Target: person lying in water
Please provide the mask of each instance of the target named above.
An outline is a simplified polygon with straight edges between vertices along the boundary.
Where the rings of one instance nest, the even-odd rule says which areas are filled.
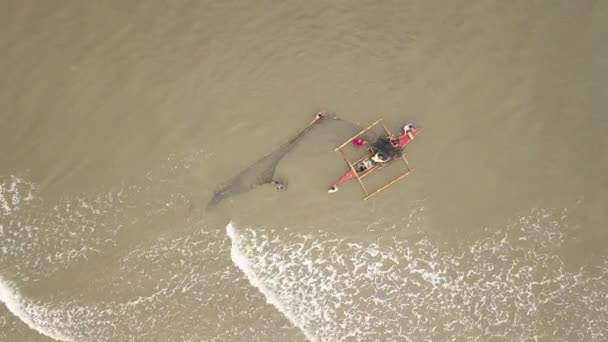
[[[273,180],[271,183],[274,185],[277,190],[283,191],[287,190],[287,184],[279,180]]]

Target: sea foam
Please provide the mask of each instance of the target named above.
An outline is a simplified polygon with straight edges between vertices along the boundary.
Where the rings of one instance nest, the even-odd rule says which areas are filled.
[[[17,290],[13,288],[11,284],[5,280],[1,275],[0,277],[0,300],[12,314],[19,318],[21,321],[34,331],[58,341],[70,342],[72,339],[56,329],[45,320],[45,309],[29,302],[21,296]]]

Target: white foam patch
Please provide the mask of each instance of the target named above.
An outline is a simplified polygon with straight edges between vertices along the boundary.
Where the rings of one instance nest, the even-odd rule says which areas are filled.
[[[74,295],[64,301],[41,302],[20,298],[12,302],[20,303],[17,317],[27,323],[32,320],[47,333],[53,332],[76,341],[200,341],[217,342],[243,340],[262,341],[298,341],[293,337],[301,335],[297,329],[286,325],[282,316],[262,304],[263,298],[256,289],[252,288],[231,262],[229,243],[222,230],[193,228],[184,230],[187,234],[170,237],[163,236],[153,241],[136,246],[126,255],[104,266],[97,265],[96,272],[103,275],[90,284],[90,288],[79,287]],[[92,291],[95,299],[100,292],[105,300],[98,302],[79,298]],[[0,330],[0,341],[4,337]]]
[[[28,182],[17,176],[11,175],[9,178],[0,180],[0,218],[19,210],[24,202],[28,202],[32,200],[37,189],[33,184]]]
[[[189,174],[184,171],[206,158],[202,150],[185,156],[170,155],[166,164],[127,185],[109,191],[66,198],[50,203],[41,198],[36,185],[16,176],[0,176],[0,270],[16,284],[23,284],[30,287],[44,287],[44,279],[56,272],[87,263],[92,256],[98,256],[115,247],[121,238],[120,233],[128,229],[136,229],[177,208],[187,208],[189,191],[192,178],[198,179],[198,174]],[[191,268],[184,274],[175,274],[173,279],[157,279],[161,285],[134,297],[132,300],[100,303],[96,305],[83,305],[76,299],[88,290],[80,288],[70,291],[76,298],[64,303],[26,300],[20,297],[14,287],[4,283],[2,298],[10,312],[29,326],[60,337],[70,336],[79,341],[88,340],[93,336],[103,340],[107,335],[110,340],[126,340],[146,333],[137,331],[136,326],[150,327],[138,321],[140,315],[152,302],[162,306],[176,290],[188,292],[189,287],[195,288],[198,281],[204,277],[204,273],[190,276]],[[14,338],[25,332],[16,329],[13,321],[4,321],[10,331],[0,331],[0,340]],[[132,275],[127,272],[110,281],[113,291],[124,286],[121,278]],[[132,283],[144,283],[151,280],[147,277],[135,278]],[[146,266],[145,254],[137,260]],[[169,311],[167,316],[176,315],[177,310]],[[95,268],[100,266],[100,260],[96,260]],[[143,275],[145,270],[138,269]]]
[[[188,200],[184,193],[188,193],[188,175],[184,173],[191,165],[208,157],[202,150],[184,156],[170,155],[168,162],[157,170],[148,172],[145,177],[135,180],[129,185],[103,192],[67,198],[52,203],[46,202],[39,195],[38,186],[19,177],[13,175],[0,178],[0,265],[13,279],[34,282],[43,279],[53,273],[88,261],[92,256],[99,255],[105,250],[116,245],[120,233],[170,211],[175,206],[185,207]]]
[[[0,302],[2,302],[11,313],[17,317],[30,328],[41,334],[58,341],[72,341],[72,339],[61,332],[52,325],[47,324],[48,321],[44,317],[48,315],[43,308],[36,305],[23,299],[18,292],[13,289],[9,283],[0,276]]]
[[[265,297],[268,303],[275,306],[291,322],[302,331],[308,340],[316,342],[316,338],[314,334],[308,330],[298,317],[289,311],[289,309],[282,305],[281,301],[271,290],[267,288],[263,282],[258,279],[249,260],[240,252],[241,244],[241,239],[231,222],[226,227],[227,234],[232,243],[231,250],[231,258],[234,263],[247,277],[251,285],[257,288]]]
[[[231,224],[226,228],[233,241],[233,259],[254,285],[296,325],[302,327],[311,340],[328,341],[361,341],[400,340],[404,341],[449,340],[477,341],[482,340],[582,340],[599,341],[608,339],[608,282],[606,278],[608,262],[605,258],[599,266],[584,268],[575,273],[567,271],[559,254],[564,232],[569,229],[564,224],[564,212],[537,210],[491,233],[487,237],[469,245],[443,245],[423,236],[386,245],[337,238],[329,233],[305,236],[260,228],[236,228]]]
[[[126,191],[133,194],[134,188],[124,191],[110,192],[86,198],[76,198],[49,205],[41,201],[36,201],[25,210],[17,211],[13,209],[0,219],[0,254],[4,271],[17,280],[36,281],[58,270],[86,261],[91,256],[97,254],[104,248],[114,244],[113,238],[125,224],[121,222],[124,218],[122,205],[126,204],[123,195]]]

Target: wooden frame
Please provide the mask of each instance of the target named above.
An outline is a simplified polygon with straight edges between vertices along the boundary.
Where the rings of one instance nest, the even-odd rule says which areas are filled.
[[[370,130],[377,125],[380,124],[389,137],[393,135],[383,122],[383,120],[379,119],[358,133],[336,148],[335,151],[340,153],[355,175],[355,177],[363,190],[365,194],[364,201],[372,197],[396,183],[407,176],[415,170],[415,168],[411,168],[408,161],[403,154],[400,159],[404,162],[407,171],[398,176],[376,190],[370,193],[369,193],[362,180],[366,176],[370,174],[381,167],[381,164],[376,164],[371,168],[365,171],[360,176],[356,171],[354,166],[364,160],[371,157],[372,153],[371,151],[354,163],[349,160],[345,152],[342,150],[345,146],[364,133]]]

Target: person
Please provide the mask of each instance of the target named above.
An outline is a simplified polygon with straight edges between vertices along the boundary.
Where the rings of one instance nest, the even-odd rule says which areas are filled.
[[[414,128],[413,124],[409,123],[403,126],[403,133],[400,138],[407,136],[411,141],[414,137]]]
[[[286,190],[287,188],[284,182],[277,180],[273,180],[272,183],[276,188],[278,190]]]
[[[377,163],[384,163],[388,161],[389,159],[387,156],[379,152],[372,156],[371,160]]]
[[[393,147],[394,148],[399,148],[399,143],[400,145],[399,139],[395,138],[391,136],[390,138],[389,136],[389,140],[391,144]]]
[[[372,167],[373,165],[372,160],[367,159],[359,164],[358,164],[356,169],[358,173],[363,172]]]
[[[407,135],[408,133],[412,132],[414,128],[413,124],[409,123],[411,124],[408,124],[404,125],[403,130],[403,135]]]
[[[367,143],[363,140],[359,138],[355,138],[353,141],[353,144],[357,147],[361,147]]]

